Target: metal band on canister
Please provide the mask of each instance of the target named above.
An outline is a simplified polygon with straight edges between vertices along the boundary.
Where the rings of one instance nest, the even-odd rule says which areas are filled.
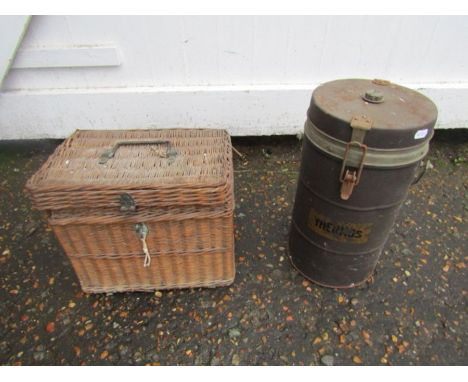
[[[414,163],[424,158],[428,152],[429,148],[429,139],[423,143],[412,147],[395,149],[380,149],[368,147],[363,163],[365,167],[377,167],[390,168],[403,167]],[[325,153],[340,160],[344,159],[347,143],[330,136],[317,128],[308,118],[305,123],[304,133],[312,144]],[[348,165],[358,167],[360,163],[362,156],[361,150],[357,147],[351,146],[347,156]]]

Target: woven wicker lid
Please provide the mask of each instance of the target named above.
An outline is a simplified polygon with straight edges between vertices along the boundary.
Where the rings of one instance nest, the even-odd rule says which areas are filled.
[[[162,130],[119,130],[93,131],[79,130],[61,144],[40,169],[27,183],[26,190],[30,193],[34,206],[39,209],[53,209],[89,207],[107,207],[119,204],[119,194],[130,193],[136,197],[139,205],[164,205],[215,204],[221,201],[231,193],[232,179],[232,155],[230,137],[226,131],[217,129],[166,129]]]

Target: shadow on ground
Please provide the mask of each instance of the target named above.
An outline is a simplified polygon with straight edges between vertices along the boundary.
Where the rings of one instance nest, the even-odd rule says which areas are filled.
[[[59,141],[0,142],[1,203],[0,208],[0,363],[19,365],[63,364],[260,365],[280,365],[355,364],[376,365],[467,364],[466,269],[467,154],[468,150],[467,129],[450,132],[438,132],[431,147],[430,160],[433,167],[410,192],[388,241],[371,283],[352,290],[332,290],[311,284],[293,270],[287,257],[287,237],[300,160],[300,142],[294,137],[250,138],[234,139],[234,146],[245,155],[245,161],[235,155],[236,226],[235,230],[237,275],[233,285],[225,288],[185,290],[151,293],[103,294],[87,295],[82,293],[70,264],[40,213],[32,210],[23,190],[26,181],[54,150]]]

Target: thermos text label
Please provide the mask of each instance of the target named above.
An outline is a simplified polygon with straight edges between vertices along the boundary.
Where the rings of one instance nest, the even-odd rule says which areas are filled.
[[[323,215],[316,212],[315,210],[311,209],[309,214],[308,225],[312,231],[319,235],[335,241],[360,244],[365,243],[368,241],[373,223],[364,224],[358,223],[349,223],[335,222]]]

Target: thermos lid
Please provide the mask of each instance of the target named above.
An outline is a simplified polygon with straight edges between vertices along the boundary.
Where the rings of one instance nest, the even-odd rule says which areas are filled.
[[[343,79],[325,83],[316,88],[313,93],[310,106],[307,114],[309,119],[318,129],[335,138],[347,142],[351,140],[352,130],[350,124],[353,119],[363,117],[371,123],[371,128],[366,133],[364,143],[369,147],[389,149],[409,147],[419,145],[430,139],[437,119],[437,108],[431,100],[417,91],[382,80],[352,79]]]

